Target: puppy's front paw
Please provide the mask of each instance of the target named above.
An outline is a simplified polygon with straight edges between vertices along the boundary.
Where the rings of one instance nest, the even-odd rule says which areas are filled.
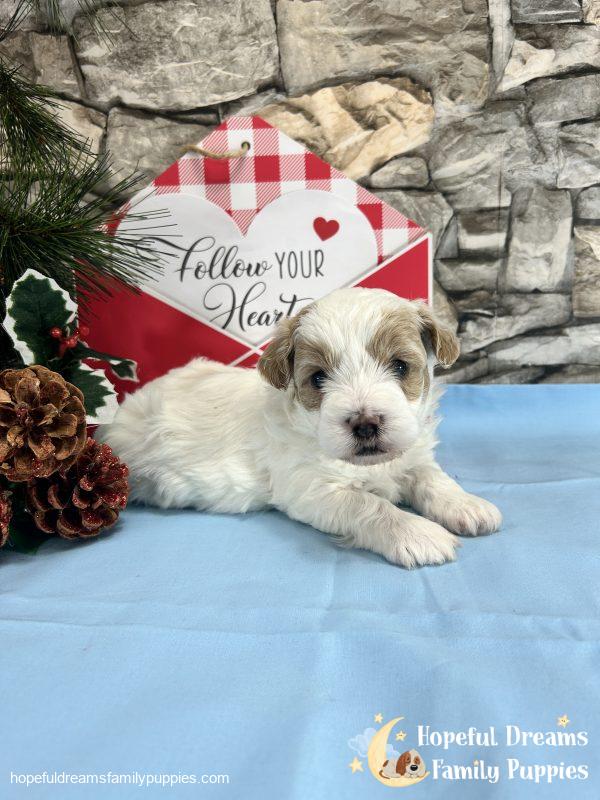
[[[407,525],[400,530],[394,532],[390,542],[389,551],[383,554],[389,561],[407,568],[412,568],[418,566],[440,564],[456,559],[455,550],[460,544],[458,539],[438,524],[422,517],[414,516]]]
[[[455,533],[465,536],[475,536],[494,532],[498,530],[502,522],[502,515],[496,506],[484,499],[474,495],[463,492],[460,495],[440,501],[439,506],[431,508],[431,517],[444,526]]]

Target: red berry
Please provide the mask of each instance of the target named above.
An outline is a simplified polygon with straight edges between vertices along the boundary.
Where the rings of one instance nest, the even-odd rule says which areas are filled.
[[[78,337],[74,335],[66,339],[65,344],[68,349],[72,348],[76,346],[78,342]]]
[[[55,326],[51,328],[49,332],[51,337],[57,339],[61,338],[63,334],[63,333],[60,327]]]
[[[88,327],[84,325],[80,325],[77,330],[80,336],[84,338],[88,336],[89,332],[89,327]]]

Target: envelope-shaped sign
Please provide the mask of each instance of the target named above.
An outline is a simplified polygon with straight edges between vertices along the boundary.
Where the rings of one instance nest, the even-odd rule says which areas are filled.
[[[116,235],[137,236],[142,247],[152,249],[162,266],[160,279],[147,283],[139,295],[120,291],[109,304],[97,304],[89,344],[97,349],[136,359],[141,384],[200,355],[233,365],[254,366],[272,336],[276,322],[336,288],[355,285],[384,288],[410,299],[431,297],[431,242],[425,230],[259,117],[232,117],[225,121],[200,143],[204,152],[244,151],[236,157],[215,158],[190,151],[133,198],[119,214]],[[162,213],[156,228],[137,233],[141,223],[132,214],[156,215]],[[118,389],[132,391],[132,383],[122,383]]]

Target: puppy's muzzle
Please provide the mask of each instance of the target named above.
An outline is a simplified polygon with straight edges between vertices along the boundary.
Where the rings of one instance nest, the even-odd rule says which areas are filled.
[[[356,444],[356,455],[370,455],[381,452],[379,439],[382,423],[382,416],[374,414],[369,415],[360,413],[352,417],[347,421],[350,427]]]

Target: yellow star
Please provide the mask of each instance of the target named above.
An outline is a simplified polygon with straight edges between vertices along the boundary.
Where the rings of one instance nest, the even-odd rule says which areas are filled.
[[[396,738],[397,741],[404,741],[404,740],[406,737],[406,732],[402,731],[401,731],[397,733],[395,738]]]
[[[352,762],[348,765],[351,769],[353,774],[358,771],[363,772],[363,766],[361,761],[355,756]]]
[[[473,763],[475,766],[479,765],[479,760],[475,759],[473,762]]]
[[[374,716],[374,721],[379,724],[381,724],[383,720],[383,717],[381,713],[379,713]]]
[[[565,714],[557,719],[557,724],[562,727],[565,728],[571,722],[566,714]]]

